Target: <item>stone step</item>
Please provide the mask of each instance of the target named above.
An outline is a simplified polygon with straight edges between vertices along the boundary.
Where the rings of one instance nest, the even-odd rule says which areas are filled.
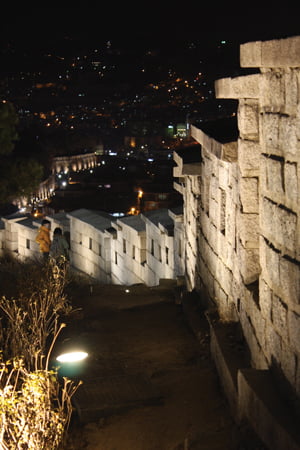
[[[108,377],[99,377],[87,380],[80,386],[73,397],[73,404],[77,412],[79,419],[82,423],[87,423],[92,421],[96,421],[103,417],[132,408],[152,404],[160,404],[162,400],[161,395],[148,378],[143,375],[135,374],[126,375],[116,375]]]

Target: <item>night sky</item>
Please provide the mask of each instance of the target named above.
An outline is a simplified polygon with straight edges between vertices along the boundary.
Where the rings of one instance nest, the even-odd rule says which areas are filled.
[[[299,18],[300,6],[294,6],[279,9],[274,3],[271,7],[264,6],[256,7],[252,5],[248,7],[243,2],[239,8],[233,7],[231,2],[215,3],[210,7],[200,2],[161,2],[157,4],[152,2],[138,4],[133,7],[125,1],[121,4],[114,2],[101,2],[99,6],[84,7],[84,2],[80,2],[81,7],[77,6],[61,7],[33,7],[19,5],[15,8],[7,6],[5,13],[1,15],[1,42],[12,39],[23,45],[28,45],[34,48],[49,42],[53,42],[68,34],[81,39],[88,39],[97,41],[105,39],[118,40],[127,45],[139,45],[144,42],[151,42],[159,45],[175,45],[186,39],[195,39],[202,40],[204,45],[215,39],[227,39],[242,42],[250,40],[270,39],[300,34],[300,22]]]

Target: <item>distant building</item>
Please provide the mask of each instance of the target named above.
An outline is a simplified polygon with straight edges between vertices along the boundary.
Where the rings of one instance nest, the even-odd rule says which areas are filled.
[[[113,284],[122,284],[127,285],[145,282],[145,264],[147,259],[146,250],[146,226],[140,215],[135,216],[128,216],[116,220],[112,225],[115,230],[115,237],[111,242],[111,258],[112,262],[111,273],[111,279]]]
[[[146,235],[147,257],[145,264],[145,283],[150,286],[158,285],[161,279],[174,279],[184,274],[184,257],[182,237],[182,229],[176,222],[176,218],[179,222],[182,215],[182,208],[173,211],[166,209],[161,209],[140,215],[146,224]]]
[[[161,278],[174,279],[178,276],[183,275],[184,257],[182,242],[182,210],[179,208],[172,211],[167,209],[153,211],[142,214],[117,218],[103,211],[80,209],[67,213],[58,213],[47,217],[51,223],[51,239],[53,231],[57,226],[61,227],[70,245],[70,265],[76,270],[88,276],[97,283],[129,285],[139,283],[144,283],[151,286],[158,284]],[[15,215],[2,218],[0,224],[0,256],[8,253],[23,261],[27,259],[39,260],[41,256],[35,239],[41,221],[27,215]]]
[[[106,231],[110,229],[114,218],[105,212],[80,209],[67,214],[67,216],[70,221],[70,247],[71,245],[70,259],[71,265],[78,270],[86,274],[102,283],[111,283],[111,242],[112,236]]]

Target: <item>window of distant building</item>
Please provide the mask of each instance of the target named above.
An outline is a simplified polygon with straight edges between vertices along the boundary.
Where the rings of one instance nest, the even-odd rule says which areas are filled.
[[[123,239],[123,253],[126,253],[126,241],[127,240]]]
[[[89,238],[89,249],[92,250],[93,246],[92,238]]]
[[[167,246],[165,249],[166,263],[167,264],[169,264],[169,249]]]
[[[134,244],[132,247],[132,258],[135,259],[136,248]]]
[[[118,256],[116,250],[115,252],[115,263],[117,266],[118,262]]]
[[[98,252],[99,256],[102,256],[102,245],[100,244],[98,244]]]
[[[29,249],[30,249],[30,239],[26,239],[26,248]]]
[[[167,198],[167,194],[163,193],[164,194],[158,194],[158,199],[161,200],[166,200]]]
[[[161,263],[162,260],[162,250],[160,244],[158,247],[158,258]]]
[[[151,255],[154,255],[154,241],[155,240],[151,239],[151,251],[150,249]]]
[[[182,241],[180,238],[178,241],[178,254],[180,258],[182,255]]]

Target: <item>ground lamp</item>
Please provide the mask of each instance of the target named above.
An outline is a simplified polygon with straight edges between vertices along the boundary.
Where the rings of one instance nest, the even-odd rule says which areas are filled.
[[[70,378],[79,376],[83,371],[85,366],[84,362],[88,356],[87,352],[80,350],[69,350],[62,353],[55,358],[58,363],[58,372],[60,376],[65,376]]]

